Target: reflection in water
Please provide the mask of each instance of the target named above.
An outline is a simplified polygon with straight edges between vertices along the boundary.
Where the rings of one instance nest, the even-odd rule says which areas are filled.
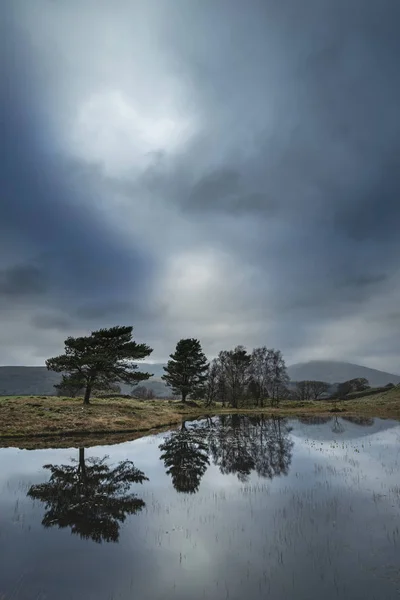
[[[85,461],[84,448],[80,448],[78,465],[56,465],[48,464],[43,467],[51,472],[50,481],[40,484],[31,486],[27,495],[33,499],[44,502],[46,511],[41,524],[45,527],[57,526],[61,528],[70,527],[72,532],[86,539],[91,539],[96,542],[117,542],[119,538],[119,527],[128,514],[133,514],[144,508],[145,502],[129,492],[130,485],[148,480],[144,473],[136,468],[130,460],[123,461],[113,468],[106,464],[106,459],[90,458]]]
[[[344,432],[345,430],[345,428],[341,420],[339,420],[338,416],[335,416],[333,420],[332,428],[332,432],[339,434]]]
[[[298,418],[298,421],[306,425],[320,425],[328,423],[328,422],[333,418],[328,416],[310,415],[305,415],[303,416]]]
[[[340,420],[339,420],[338,416],[335,416],[333,421],[332,430],[335,433],[343,433],[346,429],[344,421],[357,425],[365,427],[370,427],[374,425],[374,419],[369,417],[357,416],[342,416]]]
[[[298,421],[306,425],[320,425],[325,424],[329,422],[333,419],[333,426],[332,431],[340,433],[346,430],[342,421],[346,421],[356,425],[370,427],[374,425],[375,419],[371,417],[359,416],[341,416],[341,420],[340,422],[338,416],[333,417],[327,416],[309,415],[305,415],[298,418]]]
[[[164,462],[168,474],[172,475],[172,483],[178,492],[195,493],[199,488],[200,482],[209,464],[209,455],[222,474],[236,474],[239,480],[243,482],[247,481],[253,470],[261,477],[268,478],[288,473],[291,460],[293,443],[289,436],[291,429],[285,419],[275,417],[269,418],[258,416],[222,415],[217,421],[209,420],[189,428],[183,423],[181,430],[173,433],[159,447],[162,452],[161,458]]]
[[[187,429],[184,421],[179,432],[174,432],[158,447],[162,452],[161,457],[167,470],[167,474],[171,475],[174,488],[179,492],[194,493],[198,490],[201,479],[207,469],[209,463],[207,443],[205,439],[204,430],[191,429]]]
[[[259,416],[243,417],[239,415],[223,416],[211,429],[209,438],[210,448],[214,463],[219,466],[222,474],[235,473],[240,481],[245,482],[253,470],[261,477],[272,478],[277,475],[287,475],[291,461],[293,443],[289,436],[291,429],[288,425],[286,419],[276,417],[270,418]]]
[[[89,460],[89,450],[80,449],[78,462],[69,461],[72,449],[52,449],[35,452],[13,449],[0,449],[0,600],[128,600],[136,599],[169,600],[238,599],[309,600],[320,598],[327,600],[400,600],[399,546],[400,491],[398,474],[400,467],[400,424],[392,421],[348,419],[332,413],[327,423],[314,419],[302,424],[296,419],[267,419],[260,416],[224,416],[188,422],[177,430],[113,446],[91,447]],[[138,489],[130,483],[142,481],[140,499],[130,494]],[[130,463],[119,463],[126,457],[149,476],[149,480]],[[330,429],[338,424],[346,429],[340,436]],[[133,518],[127,516],[143,507]]]
[[[374,418],[369,417],[357,416],[343,416],[342,419],[351,423],[361,426],[366,426],[368,427],[373,426],[374,422]]]

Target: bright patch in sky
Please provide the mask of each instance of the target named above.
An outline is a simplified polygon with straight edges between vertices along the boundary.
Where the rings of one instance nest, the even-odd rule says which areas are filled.
[[[84,100],[77,112],[71,135],[71,150],[77,156],[88,161],[100,163],[109,175],[121,175],[133,168],[141,169],[151,162],[151,153],[160,151],[175,152],[192,133],[191,120],[158,107],[146,113],[136,107],[129,97],[119,90],[96,92]]]
[[[211,291],[212,286],[217,284],[218,280],[218,260],[212,252],[198,252],[189,252],[173,257],[167,272],[166,285],[169,293],[180,297],[184,296],[186,300],[198,298],[199,296]]]

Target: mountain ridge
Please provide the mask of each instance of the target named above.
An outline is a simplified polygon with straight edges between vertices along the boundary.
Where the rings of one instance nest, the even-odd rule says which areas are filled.
[[[354,378],[365,377],[372,387],[379,387],[391,383],[395,384],[400,383],[400,375],[395,374],[343,361],[314,360],[306,362],[296,363],[288,367],[288,373],[292,381],[311,380],[320,380],[331,384],[340,383]]]

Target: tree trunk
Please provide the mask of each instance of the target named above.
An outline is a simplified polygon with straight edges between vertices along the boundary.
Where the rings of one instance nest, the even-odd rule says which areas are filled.
[[[90,399],[92,387],[88,384],[85,389],[84,402],[83,400],[84,405],[89,405],[90,403]]]
[[[79,467],[83,472],[85,469],[85,448],[79,448]]]
[[[185,403],[186,403],[187,392],[182,392],[182,402]]]
[[[79,464],[78,471],[80,474],[82,483],[85,488],[86,485],[86,474],[85,453],[85,448],[79,448]]]

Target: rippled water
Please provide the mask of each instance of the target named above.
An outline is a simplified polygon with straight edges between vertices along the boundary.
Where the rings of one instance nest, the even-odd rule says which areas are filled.
[[[314,599],[390,600],[400,598],[400,423],[375,419],[313,418],[290,420],[232,416],[186,423],[172,432],[111,446],[42,450],[0,449],[0,600],[44,600],[237,599],[310,600]]]

